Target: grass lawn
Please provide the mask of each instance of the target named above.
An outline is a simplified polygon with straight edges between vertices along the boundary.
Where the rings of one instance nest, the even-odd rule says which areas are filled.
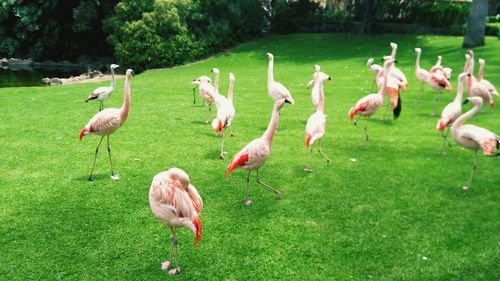
[[[133,77],[131,109],[127,123],[110,138],[115,167],[121,178],[118,182],[110,179],[107,155],[103,148],[97,160],[96,181],[87,182],[98,137],[86,136],[82,142],[77,141],[80,130],[97,111],[98,105],[83,102],[93,88],[108,83],[47,87],[0,88],[0,280],[158,280],[172,278],[179,280],[305,280],[500,280],[500,246],[500,189],[499,159],[481,155],[471,191],[462,191],[470,172],[472,152],[453,145],[445,157],[438,154],[442,139],[435,128],[438,117],[431,117],[434,95],[428,86],[423,96],[418,93],[419,85],[414,74],[414,47],[422,47],[422,66],[429,69],[439,54],[443,55],[443,65],[453,68],[452,82],[455,90],[457,76],[463,67],[465,50],[460,48],[462,37],[399,35],[368,36],[344,34],[301,34],[264,38],[243,44],[222,55],[204,61],[170,69],[152,70]],[[206,203],[201,216],[204,228],[200,245],[196,250],[193,245],[194,235],[186,229],[178,231],[181,254],[181,275],[169,278],[159,267],[170,249],[170,231],[151,214],[148,201],[149,189],[153,175],[174,166],[185,169]],[[400,119],[388,123],[380,122],[381,112],[369,120],[370,140],[366,149],[362,148],[363,137],[348,120],[347,110],[372,88],[374,74],[366,69],[366,59],[390,53],[389,41],[397,41],[399,66],[407,75],[411,87],[402,94],[403,108]],[[252,182],[250,193],[253,205],[243,206],[246,171],[236,170],[227,180],[224,176],[229,159],[251,140],[262,135],[270,118],[273,102],[267,93],[267,50],[275,54],[275,78],[290,89],[297,104],[283,108],[271,156],[261,171],[262,179],[284,193],[281,199]],[[220,142],[210,125],[205,125],[206,109],[201,107],[201,98],[193,105],[191,79],[208,74],[213,66],[221,70],[221,92],[226,93],[229,71],[236,75],[234,138],[226,138],[225,150],[229,152],[225,161],[218,160]],[[305,174],[303,169],[308,160],[304,139],[305,122],[313,110],[306,84],[311,78],[314,64],[320,64],[323,71],[331,75],[334,82],[325,84],[327,132],[321,143],[333,162],[329,167],[315,152],[312,174]],[[500,88],[500,40],[487,38],[485,47],[475,49],[476,58],[486,58],[485,77]],[[499,110],[487,107],[471,122],[500,134]],[[123,84],[121,79],[114,95],[105,103],[106,107],[118,107],[122,104]],[[443,93],[439,110],[455,97]]]

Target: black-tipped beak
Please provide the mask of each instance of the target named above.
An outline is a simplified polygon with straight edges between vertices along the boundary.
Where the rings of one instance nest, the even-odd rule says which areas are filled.
[[[467,77],[471,77],[471,74],[469,73],[468,72]]]
[[[469,101],[467,98],[462,104],[464,105],[468,103]]]
[[[285,103],[291,104],[291,102],[287,99],[285,99]]]
[[[135,74],[133,70],[131,72],[132,77],[133,76],[135,76]]]
[[[396,60],[394,60],[394,63],[396,64],[400,63]]]
[[[384,62],[384,58],[381,58],[380,61],[383,62]]]
[[[326,80],[331,81],[332,80],[331,77],[327,77],[329,78]]]

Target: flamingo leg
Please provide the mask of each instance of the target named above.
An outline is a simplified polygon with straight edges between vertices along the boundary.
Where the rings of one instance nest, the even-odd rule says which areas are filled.
[[[100,101],[100,104],[99,111],[102,111],[104,109],[103,102],[104,101]]]
[[[221,133],[221,152],[219,156],[219,159],[223,160],[225,159],[224,154],[224,135],[225,134]]]
[[[269,185],[261,181],[260,182],[259,175],[259,170],[256,171],[257,175],[257,183],[267,188],[278,196],[281,196],[281,192],[273,188]]]
[[[210,120],[211,108],[211,103],[207,103],[208,107],[208,111],[207,120],[205,122],[207,125],[210,121],[208,120]]]
[[[251,170],[250,172],[249,170],[247,175],[246,182],[246,190],[245,195],[244,204],[248,206],[249,205],[253,202],[248,198],[249,191],[250,177]]]
[[[477,150],[475,150],[474,153],[473,163],[472,165],[471,174],[469,178],[468,185],[464,186],[463,189],[466,190],[467,190],[471,188],[471,184],[473,176],[474,175],[477,168]]]
[[[196,99],[195,88],[193,88],[193,104],[196,104]]]
[[[107,148],[110,162],[111,172],[111,178],[116,180],[120,178],[119,177],[118,175],[114,173],[113,164],[112,162],[111,151],[109,143],[109,135],[107,135]]]
[[[443,141],[439,154],[442,155],[446,155],[446,152],[444,148],[445,148],[445,144],[447,143],[450,148],[451,146],[451,144],[448,140],[449,128],[448,126],[446,132],[442,135],[443,139]]]
[[[421,82],[420,85],[419,93],[422,94],[423,94],[424,90],[424,82]]]
[[[435,99],[433,112],[432,112],[431,116],[435,116],[436,114],[438,104],[439,100],[439,92],[437,89],[435,92]]]
[[[331,161],[327,155],[321,150],[321,139],[319,139],[318,142],[318,151],[324,158],[325,156],[325,158],[327,162],[328,165],[329,163],[330,165]]]
[[[313,171],[311,167],[312,167],[312,160],[313,148],[312,145],[310,150],[309,157],[309,168],[305,168],[304,171],[307,173],[311,173]]]
[[[104,137],[105,136],[102,136],[97,146],[95,151],[95,155],[92,168],[90,175],[88,179],[89,181],[93,181],[95,179],[92,177],[93,173],[93,172],[95,168],[96,160],[98,153],[98,151]]]
[[[390,99],[386,106],[384,114],[382,120],[386,122],[389,122],[388,111],[389,113],[389,107],[391,107],[391,106]]]
[[[230,131],[230,137],[234,137],[236,135],[233,134],[232,127],[232,123],[230,127],[229,125]]]
[[[173,265],[173,259],[175,259],[175,267],[168,272],[169,275],[175,275],[179,273],[180,273],[179,260],[179,254],[178,241],[176,237],[175,229],[174,228],[170,228],[172,229],[172,250],[170,254],[171,256],[171,261]]]

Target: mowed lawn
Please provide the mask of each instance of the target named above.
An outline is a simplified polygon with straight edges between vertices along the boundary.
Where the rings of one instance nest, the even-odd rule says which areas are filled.
[[[422,47],[422,66],[428,70],[441,54],[444,65],[453,68],[453,94],[442,94],[439,111],[455,97],[458,73],[463,69],[465,49],[461,49],[462,37],[399,35],[370,36],[343,34],[299,34],[268,37],[246,43],[211,59],[170,69],[150,70],[135,76],[131,83],[131,108],[128,120],[110,139],[115,168],[122,178],[118,181],[111,180],[106,150],[102,147],[97,161],[95,182],[87,182],[98,137],[86,136],[81,143],[77,138],[81,129],[97,111],[98,103],[83,103],[91,90],[109,82],[52,87],[0,88],[0,276],[3,280],[241,280],[500,280],[500,240],[500,160],[495,157],[478,156],[478,168],[471,191],[461,190],[471,172],[472,152],[453,145],[445,157],[438,154],[442,139],[435,129],[438,117],[431,117],[434,95],[428,86],[422,96],[414,73],[415,47]],[[187,229],[178,231],[181,254],[181,275],[169,278],[160,268],[170,249],[170,231],[150,212],[148,194],[153,175],[174,166],[184,169],[200,192],[205,204],[202,214],[203,233],[199,248],[193,247],[194,235]],[[372,90],[374,74],[366,69],[366,59],[390,54],[390,41],[399,43],[397,58],[410,83],[409,89],[402,94],[403,106],[401,117],[389,123],[381,122],[382,111],[368,121],[369,143],[364,150],[362,134],[349,122],[347,112],[358,99]],[[267,51],[275,54],[275,78],[290,89],[297,104],[284,106],[270,157],[260,173],[263,180],[283,192],[281,199],[256,184],[253,175],[250,192],[253,205],[243,206],[246,171],[238,170],[225,179],[226,168],[231,157],[250,141],[262,135],[269,121],[273,103],[267,92]],[[210,125],[204,123],[207,112],[201,105],[201,97],[194,106],[191,81],[201,75],[212,76],[212,66],[221,70],[221,93],[227,94],[229,71],[236,75],[234,137],[226,139],[227,160],[218,160],[220,142]],[[322,146],[333,162],[330,166],[315,152],[312,175],[303,173],[309,157],[303,142],[305,122],[313,110],[306,84],[311,79],[314,64],[320,64],[323,71],[331,75],[333,82],[325,84],[327,129]],[[476,58],[486,58],[485,77],[500,88],[500,40],[487,37],[486,46],[475,49]],[[486,107],[470,122],[500,134],[500,109]],[[112,97],[105,103],[105,107],[121,107],[124,81],[120,80]]]

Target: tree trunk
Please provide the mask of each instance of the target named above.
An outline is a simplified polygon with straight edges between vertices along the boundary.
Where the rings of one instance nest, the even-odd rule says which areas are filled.
[[[361,29],[361,32],[370,34],[372,30],[372,26],[375,10],[376,4],[376,0],[364,0],[364,18]]]
[[[485,26],[488,9],[488,0],[473,0],[468,20],[466,32],[464,37],[463,46],[467,48],[479,46],[484,45],[485,30]]]

